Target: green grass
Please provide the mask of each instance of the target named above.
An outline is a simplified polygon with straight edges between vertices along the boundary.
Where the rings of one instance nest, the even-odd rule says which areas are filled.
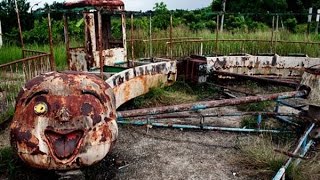
[[[292,145],[289,143],[277,143],[275,142],[267,136],[262,136],[264,137],[260,137],[253,139],[248,138],[248,142],[240,142],[239,147],[241,152],[241,156],[234,160],[236,164],[240,165],[245,169],[242,173],[254,178],[263,179],[269,179],[273,177],[279,169],[283,166],[288,157],[280,153],[275,152],[273,148],[288,149]],[[289,167],[288,172],[291,172],[292,167]]]
[[[177,81],[171,86],[160,88],[153,88],[146,94],[142,96],[136,98],[124,104],[120,109],[121,110],[128,109],[132,109],[152,107],[161,106],[174,105],[178,104],[189,103],[204,100],[214,99],[217,96],[218,90],[212,87],[208,87],[206,84],[194,85],[195,84],[190,85],[181,81]]]
[[[240,106],[237,106],[237,109],[241,111],[250,112],[254,112],[258,111],[259,112],[268,111],[273,110],[271,109],[275,106],[275,102],[273,101],[261,101],[263,102],[254,103],[244,104]]]

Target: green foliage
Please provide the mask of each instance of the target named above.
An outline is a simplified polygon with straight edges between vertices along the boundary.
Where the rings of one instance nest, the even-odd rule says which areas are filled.
[[[156,3],[154,8],[154,13],[155,15],[153,19],[153,26],[159,29],[163,30],[168,28],[170,24],[170,11],[167,9],[167,5],[162,2],[158,3]]]
[[[273,107],[274,106],[274,102],[272,101],[261,101],[263,102],[253,103],[246,104],[236,107],[239,109],[237,110],[249,112],[254,112],[259,111],[257,112],[267,111]]]
[[[6,174],[10,176],[11,176],[16,172],[17,168],[20,168],[17,165],[17,158],[15,157],[14,156],[13,150],[10,148],[2,148],[4,149],[0,149],[0,174]]]
[[[297,18],[291,18],[287,19],[284,23],[288,30],[292,32],[296,32],[297,30],[296,31],[297,23],[298,23],[296,19]]]

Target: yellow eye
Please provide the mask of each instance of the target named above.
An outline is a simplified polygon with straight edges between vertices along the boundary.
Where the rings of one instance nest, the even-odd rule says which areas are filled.
[[[39,102],[41,103],[36,104],[34,108],[35,113],[38,115],[46,113],[48,109],[47,104],[43,102]]]

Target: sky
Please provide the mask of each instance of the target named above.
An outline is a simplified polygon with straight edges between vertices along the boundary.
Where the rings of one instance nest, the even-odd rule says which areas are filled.
[[[142,10],[143,11],[152,10],[156,2],[160,2],[162,1],[166,4],[167,4],[168,9],[172,10],[179,9],[186,9],[191,10],[198,9],[200,8],[209,6],[212,1],[213,0],[122,0],[124,1],[126,10],[134,11],[138,11]],[[26,1],[30,2],[30,6],[32,6],[36,3],[41,2],[39,5],[40,7],[45,3],[51,4],[54,1],[50,0],[28,0]],[[58,2],[64,2],[64,0],[55,0]],[[36,10],[36,7],[32,8]]]

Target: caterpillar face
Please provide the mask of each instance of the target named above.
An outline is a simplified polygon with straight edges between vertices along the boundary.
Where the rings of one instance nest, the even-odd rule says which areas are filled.
[[[84,166],[91,165],[103,159],[114,143],[118,134],[118,130],[116,122],[115,98],[112,89],[102,79],[90,74],[75,72],[53,72],[36,77],[29,81],[22,89],[17,99],[15,114],[11,126],[11,143],[21,159],[28,164],[37,168],[63,170],[78,168]]]

